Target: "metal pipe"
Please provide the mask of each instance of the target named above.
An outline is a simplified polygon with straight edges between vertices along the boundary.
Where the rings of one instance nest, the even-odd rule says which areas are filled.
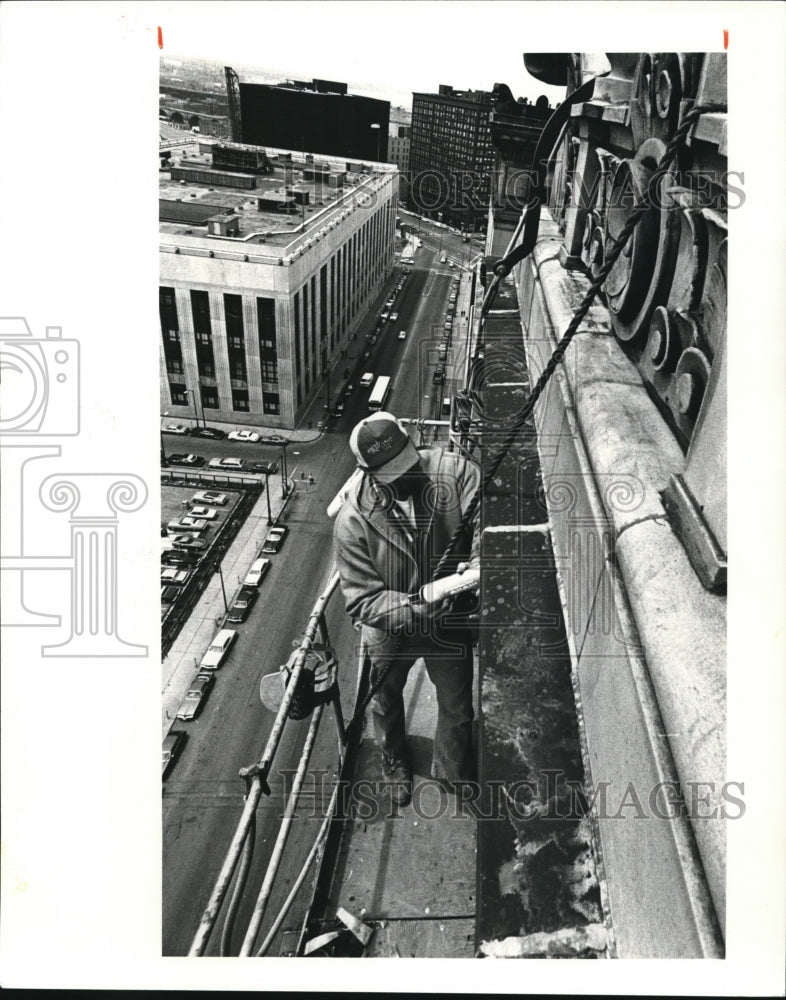
[[[308,731],[285,811],[259,893],[248,926],[244,940],[239,953],[240,958],[250,956],[266,910],[273,884],[279,868],[291,827],[300,793],[305,777],[307,768],[315,742],[317,730],[322,716],[323,705],[317,705],[313,712]]]
[[[203,955],[228,889],[254,814],[262,794],[262,776],[267,774],[278,746],[288,714],[289,709],[305,658],[318,626],[319,618],[338,583],[338,573],[334,573],[325,589],[315,603],[293,666],[293,670],[264,751],[255,773],[250,779],[246,802],[209,901],[204,911],[189,951],[189,958]]]
[[[256,957],[262,957],[266,954],[287,914],[303,883],[310,868],[326,837],[335,807],[341,783],[337,778],[328,808],[316,839],[296,879],[288,896],[262,944],[256,953]]]

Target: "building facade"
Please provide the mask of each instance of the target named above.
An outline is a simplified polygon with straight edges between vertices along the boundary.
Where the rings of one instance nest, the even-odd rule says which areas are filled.
[[[413,93],[412,121],[410,139],[410,205],[416,211],[468,229],[474,229],[487,217],[494,158],[489,120],[492,94],[481,91],[456,91],[449,85],[440,85],[438,94]]]
[[[387,152],[385,140],[389,129],[390,103],[380,100],[348,94],[346,85],[315,80],[311,84],[295,81],[275,86],[239,83],[239,105],[243,143],[269,146],[328,156],[339,156],[383,162]]]
[[[191,154],[186,177],[171,178],[181,164],[161,174],[160,250],[161,410],[173,417],[242,425],[293,428],[337,366],[362,317],[392,268],[398,183],[397,169],[358,162],[299,159],[288,152],[267,150],[272,172],[255,178],[257,190],[210,183],[211,192],[199,178],[201,165],[210,175],[210,154]]]
[[[396,128],[396,135],[390,135],[388,139],[388,151],[387,156],[388,162],[395,164],[399,169],[400,173],[406,173],[409,171],[410,151],[410,139],[408,135],[402,135],[399,133],[410,130],[402,128]]]

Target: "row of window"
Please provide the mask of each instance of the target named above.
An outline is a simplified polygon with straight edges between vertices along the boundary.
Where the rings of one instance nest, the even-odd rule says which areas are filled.
[[[296,406],[300,406],[314,384],[326,371],[329,356],[347,333],[359,309],[382,274],[388,259],[393,237],[393,207],[389,204],[377,210],[333,255],[294,295],[294,344],[295,366],[294,377]]]
[[[217,387],[211,386],[200,386],[200,403],[202,411],[222,408]],[[171,381],[170,386],[170,395],[172,404],[176,406],[186,406],[190,404],[188,387],[183,383]],[[247,389],[233,389],[232,394],[231,410],[239,412],[249,412],[249,394]],[[280,404],[279,393],[263,391],[263,412],[267,414],[276,415],[280,413]]]
[[[216,371],[209,293],[203,290],[190,290],[191,314],[198,372],[200,376],[215,377]],[[248,379],[242,295],[225,293],[223,299],[227,351],[230,378],[243,381]],[[277,339],[274,298],[256,297],[261,380],[266,383],[278,383]],[[167,371],[171,374],[183,373],[183,364],[180,326],[174,288],[161,287],[159,296],[160,316]]]

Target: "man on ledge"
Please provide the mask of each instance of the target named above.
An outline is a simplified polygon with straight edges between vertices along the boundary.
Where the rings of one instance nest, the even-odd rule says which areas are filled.
[[[341,586],[349,616],[362,625],[362,639],[369,649],[372,686],[386,668],[390,667],[371,704],[376,738],[382,753],[382,772],[396,805],[406,805],[412,796],[412,771],[406,744],[403,692],[409,670],[421,656],[436,690],[438,711],[431,770],[431,776],[449,783],[473,780],[475,771],[472,754],[473,686],[472,633],[460,616],[462,597],[431,602],[419,600],[420,589],[428,584],[481,482],[477,467],[465,458],[437,447],[416,448],[403,425],[390,413],[380,411],[362,420],[353,430],[349,444],[359,467],[342,496],[334,528],[334,541]],[[462,573],[479,565],[479,506],[439,575]]]

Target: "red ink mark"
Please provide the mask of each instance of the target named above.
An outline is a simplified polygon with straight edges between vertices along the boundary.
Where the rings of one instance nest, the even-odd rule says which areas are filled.
[[[724,50],[727,50],[728,48],[729,32],[725,28],[723,31],[723,38]]]
[[[162,29],[159,25],[158,30],[158,45],[159,49],[163,49],[163,40]],[[724,32],[725,36],[728,33]]]

